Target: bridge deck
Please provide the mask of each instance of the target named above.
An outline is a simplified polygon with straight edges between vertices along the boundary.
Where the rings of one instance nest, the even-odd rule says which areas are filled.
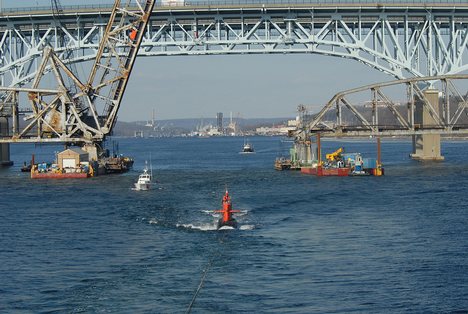
[[[158,6],[153,9],[154,12],[175,12],[199,11],[253,9],[287,9],[291,8],[314,9],[331,9],[335,10],[346,9],[352,9],[369,10],[376,9],[385,11],[385,8],[392,9],[399,9],[412,10],[416,9],[433,10],[446,9],[453,10],[455,6],[458,9],[468,8],[468,3],[464,0],[459,0],[459,2],[455,1],[446,3],[434,2],[417,3],[411,2],[406,3],[404,2],[399,3],[365,2],[348,3],[338,2],[325,2],[321,1],[300,3],[296,2],[274,3],[247,3],[243,4],[199,3],[195,5],[177,6]],[[0,13],[0,21],[3,17],[8,19],[26,17],[31,18],[35,16],[50,16],[53,10],[49,7],[28,7],[24,8],[4,8]],[[63,7],[63,15],[89,14],[93,15],[98,14],[106,14],[110,13],[112,9],[112,5],[100,4],[95,5],[75,5]]]

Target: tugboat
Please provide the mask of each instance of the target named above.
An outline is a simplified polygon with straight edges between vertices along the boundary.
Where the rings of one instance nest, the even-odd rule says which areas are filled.
[[[275,160],[274,168],[279,171],[288,170],[290,170],[292,165],[291,164],[291,160],[283,157],[280,157]]]
[[[148,169],[146,164],[144,170],[143,168],[143,173],[139,175],[138,181],[135,184],[134,182],[135,187],[134,190],[141,191],[145,191],[150,190],[152,184],[152,167],[150,171],[151,173],[148,173]]]
[[[102,162],[104,169],[105,167],[105,173],[123,173],[128,171],[132,168],[134,161],[132,158],[121,155],[117,156],[117,155],[112,156],[114,157],[109,157],[103,158],[101,164]]]
[[[26,172],[30,173],[32,168],[34,164],[34,155],[33,153],[31,160],[29,164],[28,164],[25,162],[24,162],[22,167],[21,168],[21,172]]]
[[[22,167],[21,168],[21,172],[31,172],[32,164],[27,165],[26,162],[24,162]]]
[[[232,217],[232,213],[238,213],[241,211],[237,210],[233,210],[232,207],[231,199],[229,195],[227,188],[224,197],[223,195],[222,204],[222,210],[216,210],[213,212],[222,213],[222,217],[218,220],[217,227],[218,230],[223,227],[226,226],[234,228],[237,228],[237,221]]]

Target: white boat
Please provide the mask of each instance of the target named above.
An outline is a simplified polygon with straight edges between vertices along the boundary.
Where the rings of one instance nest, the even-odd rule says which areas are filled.
[[[244,144],[243,149],[241,153],[254,153],[254,150],[253,145],[247,142],[244,142]]]
[[[148,168],[146,164],[144,170],[143,168],[143,173],[139,175],[138,181],[135,184],[134,182],[135,187],[134,189],[139,191],[142,190],[146,191],[151,189],[152,181],[152,166],[150,172],[148,172]]]

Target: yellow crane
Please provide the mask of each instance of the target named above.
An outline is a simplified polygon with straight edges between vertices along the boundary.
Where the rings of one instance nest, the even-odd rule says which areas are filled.
[[[330,161],[334,161],[340,158],[341,153],[343,152],[343,148],[341,146],[340,148],[335,151],[335,152],[328,154],[326,154],[326,159]]]

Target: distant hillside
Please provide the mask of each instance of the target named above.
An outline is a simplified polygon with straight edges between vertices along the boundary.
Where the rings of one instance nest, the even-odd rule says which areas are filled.
[[[147,126],[148,121],[143,121],[127,122],[117,121],[113,132],[115,136],[134,136],[135,132],[143,131],[144,132],[155,130],[168,136],[191,132],[191,131],[196,130],[199,126],[212,125],[216,125],[216,119],[212,118],[207,118],[203,119],[181,119],[159,120],[155,121],[155,127]],[[236,121],[239,129],[243,131],[249,131],[261,126],[270,126],[285,123],[292,118],[265,118],[243,119],[234,119]],[[223,119],[223,125],[226,127],[229,123],[229,119]]]

